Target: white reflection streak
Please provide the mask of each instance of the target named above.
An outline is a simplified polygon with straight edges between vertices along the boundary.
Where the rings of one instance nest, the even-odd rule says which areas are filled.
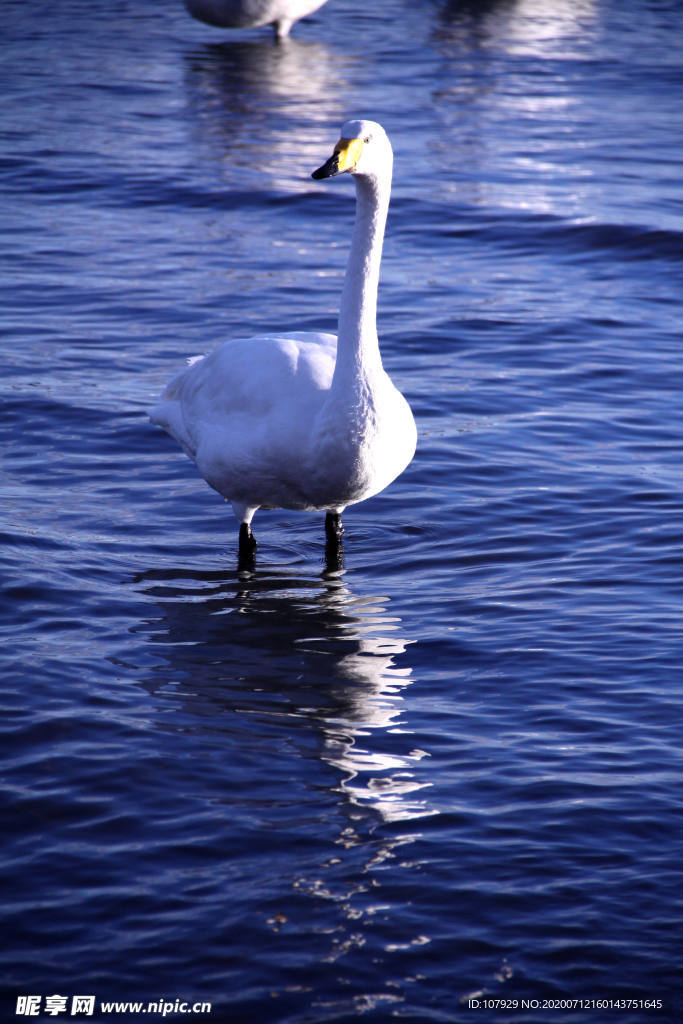
[[[577,56],[578,47],[572,43],[583,41],[586,28],[597,16],[597,0],[518,0],[505,24],[504,47],[509,54],[519,56],[529,55],[547,56],[550,50],[556,56],[560,56],[556,48],[561,44],[561,55],[565,57]]]
[[[289,39],[282,45],[274,48],[272,44],[246,43],[216,51],[212,59],[204,58],[193,68],[190,83],[201,99],[200,118],[223,151],[222,158],[233,173],[236,163],[273,175],[282,191],[299,192],[310,188],[310,171],[320,163],[321,135],[330,122],[335,123],[342,119],[344,86],[343,69],[324,44]],[[290,130],[275,132],[265,125],[266,130],[255,131],[254,125],[263,126],[265,108],[271,117],[281,117]]]
[[[357,640],[358,650],[345,656],[337,663],[336,672],[360,684],[354,695],[353,712],[343,718],[326,718],[323,760],[343,774],[339,789],[353,804],[373,808],[386,821],[392,822],[420,818],[437,813],[417,793],[430,787],[431,783],[416,781],[413,767],[429,754],[414,748],[407,754],[376,750],[383,736],[401,734],[400,722],[403,711],[403,691],[412,681],[412,669],[396,667],[394,657],[405,652],[407,643],[399,637],[371,634],[374,629],[399,630],[400,619],[385,616],[383,604],[388,598],[372,598],[370,607],[363,608],[363,616],[357,619],[350,613],[366,603],[350,600],[347,588],[341,588],[346,605],[345,612],[353,626],[351,634]]]

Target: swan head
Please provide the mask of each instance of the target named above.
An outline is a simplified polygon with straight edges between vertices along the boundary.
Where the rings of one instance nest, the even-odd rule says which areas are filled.
[[[312,178],[320,180],[346,172],[362,176],[374,177],[391,170],[393,155],[389,140],[381,125],[373,121],[360,119],[346,121],[341,130],[341,136],[335,147],[332,155],[322,166],[312,173]]]

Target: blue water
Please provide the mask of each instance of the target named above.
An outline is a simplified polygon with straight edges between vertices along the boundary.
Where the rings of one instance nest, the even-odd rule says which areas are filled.
[[[682,796],[683,606],[683,374],[683,5],[672,0],[490,0],[486,3],[331,0],[277,48],[267,30],[227,34],[192,21],[179,1],[5,0],[0,54],[2,239],[1,521],[3,830],[2,1019],[14,1019],[18,995],[96,995],[95,1015],[46,1019],[163,1019],[100,1013],[99,1000],[211,1001],[211,1015],[167,1018],[279,1024],[494,1021],[563,1024],[683,1020]],[[385,364],[412,404],[421,436],[414,463],[386,493],[347,511],[343,567],[326,566],[321,515],[259,512],[256,568],[238,573],[236,522],[175,445],[144,413],[182,362],[232,335],[287,329],[334,330],[353,213],[352,183],[310,181],[351,114],[382,121],[395,145],[395,177],[381,281],[379,321]]]

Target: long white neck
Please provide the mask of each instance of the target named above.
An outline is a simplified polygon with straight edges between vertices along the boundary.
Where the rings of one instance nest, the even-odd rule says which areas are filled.
[[[332,385],[333,392],[338,386],[348,392],[353,382],[361,384],[382,369],[376,326],[378,284],[383,240],[391,187],[391,165],[380,176],[356,176],[356,217],[341,300],[338,328],[337,357]]]

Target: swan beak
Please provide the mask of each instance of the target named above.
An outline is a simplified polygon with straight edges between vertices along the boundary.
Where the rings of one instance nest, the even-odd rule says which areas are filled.
[[[331,177],[346,171],[353,171],[359,159],[363,144],[363,140],[359,138],[347,139],[342,138],[335,147],[332,157],[312,174],[312,179],[319,180]]]

